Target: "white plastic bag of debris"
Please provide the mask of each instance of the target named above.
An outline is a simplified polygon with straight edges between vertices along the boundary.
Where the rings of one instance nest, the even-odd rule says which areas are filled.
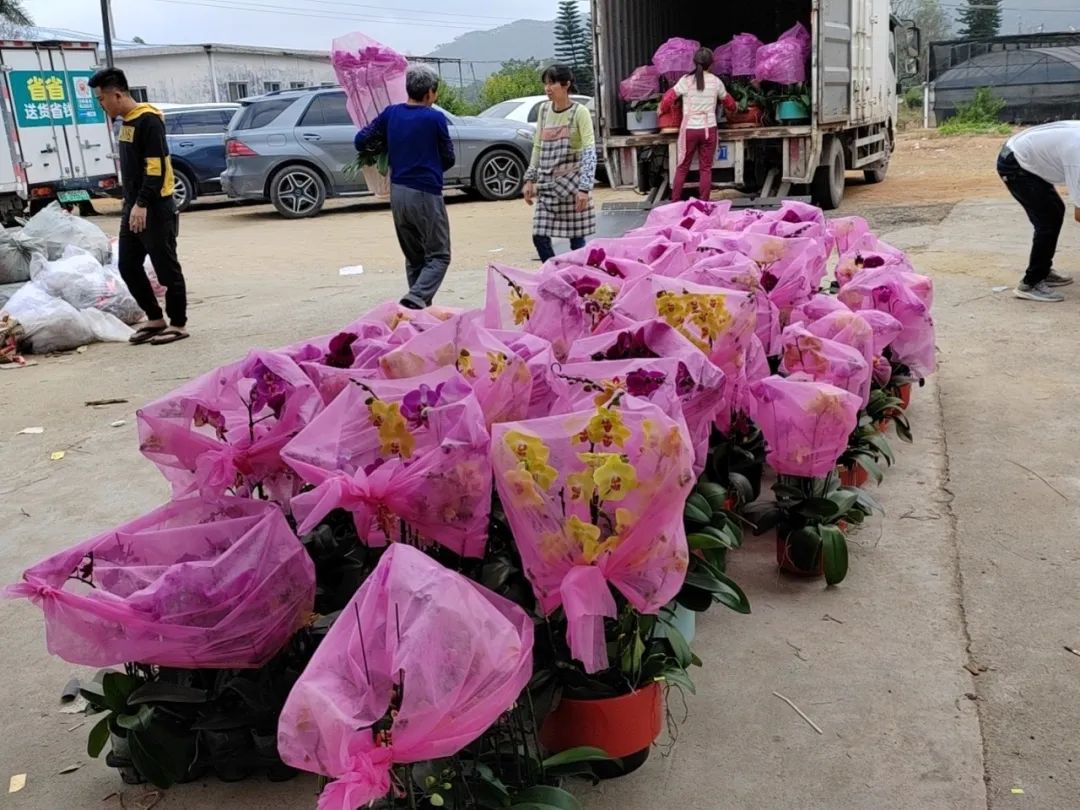
[[[40,354],[71,350],[95,341],[124,342],[134,331],[112,315],[91,308],[81,312],[62,298],[52,295],[36,282],[28,282],[5,305],[4,310],[19,322],[25,333],[25,352]]]
[[[45,241],[24,234],[21,228],[0,229],[0,284],[8,284],[29,281],[32,258],[36,256],[46,257],[46,248]]]
[[[65,250],[63,257],[55,261],[47,261],[40,257],[35,257],[31,269],[31,278],[51,294],[60,297],[77,309],[82,310],[93,308],[110,314],[129,324],[137,322],[143,318],[142,311],[131,295],[117,271],[100,263],[93,255],[74,247],[70,247]]]
[[[68,212],[57,202],[53,202],[30,219],[22,231],[25,236],[40,239],[45,242],[49,260],[61,259],[67,246],[75,246],[90,253],[103,264],[109,263],[111,250],[109,237],[99,227],[88,221]]]

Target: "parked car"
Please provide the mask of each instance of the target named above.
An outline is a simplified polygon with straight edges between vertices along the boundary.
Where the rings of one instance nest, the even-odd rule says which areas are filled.
[[[479,114],[483,117],[497,118],[533,124],[538,122],[540,108],[548,100],[546,96],[539,95],[512,99],[493,105]],[[593,97],[579,95],[572,95],[570,99],[585,106],[593,114],[595,107]]]
[[[167,138],[176,180],[174,196],[178,211],[185,211],[197,198],[222,193],[220,178],[226,167],[225,137],[231,120],[242,105],[235,103],[208,103],[190,105],[168,104],[155,105],[164,113]]]
[[[345,171],[356,157],[354,142],[356,128],[347,114],[345,92],[336,86],[274,92],[242,101],[243,109],[232,121],[226,139],[227,167],[221,179],[224,190],[231,198],[269,200],[284,218],[310,217],[319,213],[328,198],[368,194],[363,179]],[[489,200],[508,200],[520,195],[525,172],[531,152],[535,128],[512,121],[455,116],[443,110],[457,153],[457,164],[444,176],[447,188],[462,188]]]

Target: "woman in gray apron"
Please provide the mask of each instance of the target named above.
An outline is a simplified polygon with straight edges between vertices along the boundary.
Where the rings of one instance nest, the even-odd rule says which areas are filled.
[[[535,208],[533,230],[534,242],[542,262],[555,256],[551,238],[569,239],[573,250],[584,247],[586,238],[595,232],[596,220],[592,196],[597,163],[593,125],[588,109],[570,99],[573,76],[571,69],[560,64],[546,68],[542,76],[549,102],[544,104],[539,115],[531,162],[525,178],[524,196],[527,203]]]

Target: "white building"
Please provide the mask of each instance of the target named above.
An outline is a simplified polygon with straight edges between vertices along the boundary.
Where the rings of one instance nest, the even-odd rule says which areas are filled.
[[[294,50],[217,44],[199,45],[143,46],[116,49],[114,56],[116,66],[125,70],[135,99],[169,103],[195,103],[233,101],[267,92],[336,82],[328,52]]]

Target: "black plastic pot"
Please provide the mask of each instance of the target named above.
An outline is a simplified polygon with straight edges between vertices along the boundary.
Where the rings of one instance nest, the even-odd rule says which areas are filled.
[[[209,731],[205,730],[200,732],[206,753],[206,760],[218,778],[225,782],[237,782],[248,778],[252,775],[254,747],[247,728],[222,731]]]

